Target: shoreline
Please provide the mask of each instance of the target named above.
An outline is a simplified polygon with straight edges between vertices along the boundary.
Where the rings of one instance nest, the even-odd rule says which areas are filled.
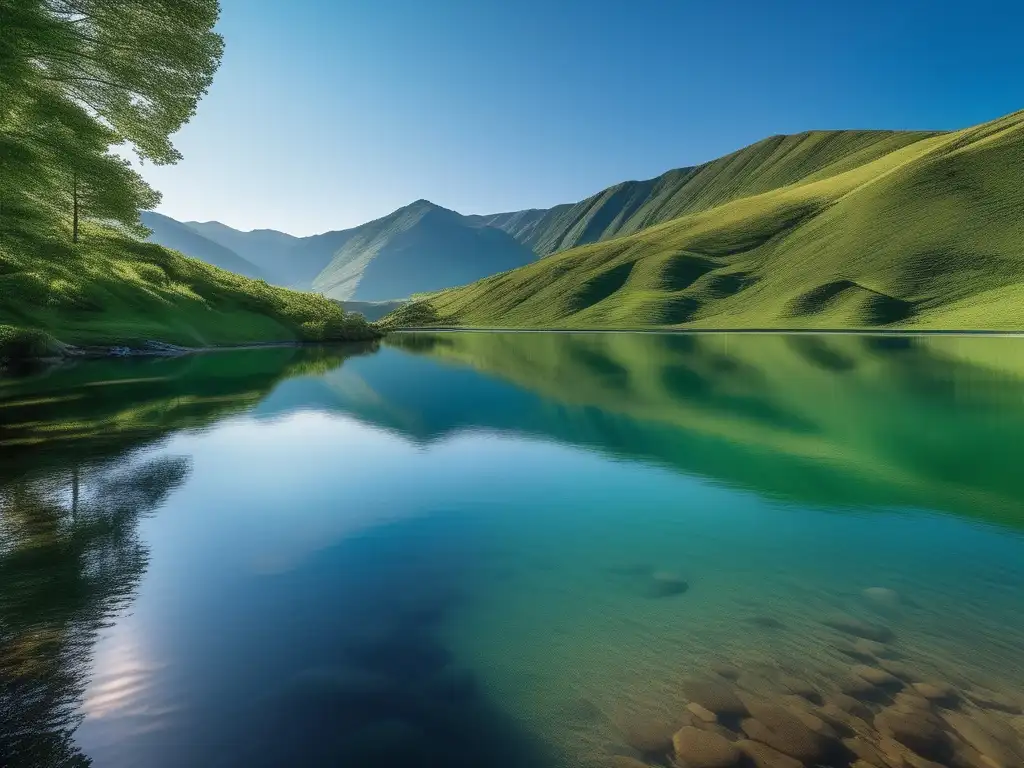
[[[21,368],[52,368],[83,361],[122,359],[178,358],[193,355],[261,349],[316,347],[366,343],[381,340],[386,334],[369,338],[312,342],[291,340],[271,341],[219,346],[187,347],[162,342],[148,341],[141,347],[132,347],[117,345],[99,345],[77,346],[62,343],[59,354],[30,357],[19,357],[0,360],[0,377],[15,373]]]
[[[850,335],[903,337],[924,336],[970,336],[1024,338],[1024,330],[914,329],[840,329],[706,328],[505,328],[438,326],[415,327],[391,328],[388,333],[466,332],[473,333],[571,333],[604,334],[615,333],[681,335],[714,334],[771,335]]]

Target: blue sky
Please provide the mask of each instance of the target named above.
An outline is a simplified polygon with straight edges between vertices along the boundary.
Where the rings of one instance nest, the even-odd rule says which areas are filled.
[[[176,167],[143,167],[143,173],[165,196],[159,210],[178,219],[219,220],[241,229],[267,227],[304,235],[357,225],[422,197],[465,213],[497,212],[576,201],[620,180],[652,177],[671,168],[703,162],[772,134],[823,128],[959,128],[1024,108],[1024,12],[1015,0],[978,0],[972,3],[914,0],[731,2],[559,0],[429,0],[223,0],[220,29],[226,40],[225,60],[195,118],[175,138],[185,158]]]

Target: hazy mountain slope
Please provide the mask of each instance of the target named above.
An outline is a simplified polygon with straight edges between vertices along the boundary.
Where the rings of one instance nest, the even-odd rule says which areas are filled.
[[[187,225],[159,213],[144,211],[141,215],[142,223],[152,231],[149,241],[180,252],[209,264],[247,277],[264,279],[268,276],[260,268],[231,249],[204,236]]]
[[[1013,328],[1024,326],[1024,129],[1024,111],[973,128],[918,140],[862,165],[851,163],[849,153],[823,171],[807,174],[802,182],[728,202],[627,236],[555,254],[527,266],[402,308],[390,317],[399,324],[475,325],[497,327],[639,327],[691,325],[699,327],[871,327],[875,326]],[[757,164],[758,178],[767,177],[770,165]],[[710,203],[718,197],[709,184],[704,198]]]
[[[351,230],[321,236],[324,249],[334,248],[332,259],[313,282],[313,289],[338,300],[383,301],[466,283],[529,263],[536,255],[502,230],[475,224],[459,214],[421,199],[389,215]]]
[[[888,153],[934,135],[930,132],[863,131],[813,131],[799,134],[773,136],[721,158],[698,166],[673,170],[651,180],[622,182],[574,205],[562,205],[546,210],[533,210],[473,217],[479,223],[501,228],[542,255],[627,234],[689,214],[707,210],[730,201],[778,189],[787,185],[829,177],[871,162]]]
[[[301,239],[286,233],[269,229],[261,229],[249,231],[241,231],[216,221],[200,222],[189,221],[184,223],[206,238],[225,247],[230,249],[255,265],[266,274],[269,281],[283,285],[291,285],[301,282],[296,276],[297,271],[292,269],[286,254]]]

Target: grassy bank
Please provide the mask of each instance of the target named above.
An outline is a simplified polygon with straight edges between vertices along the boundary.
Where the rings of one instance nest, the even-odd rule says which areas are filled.
[[[0,241],[0,358],[37,357],[60,352],[62,345],[89,346],[139,346],[150,340],[192,347],[204,347],[269,342],[321,342],[374,339],[381,333],[359,316],[344,313],[340,305],[319,295],[278,288],[222,270],[154,244],[139,242],[104,228],[93,227],[74,245],[47,239]]]
[[[694,201],[699,210],[625,236],[559,252],[523,267],[462,287],[443,291],[395,311],[384,322],[396,327],[451,326],[522,328],[798,328],[1024,329],[1024,186],[1024,111],[995,121],[957,132],[922,137],[884,153],[861,154],[767,191],[704,208],[713,198]],[[735,177],[745,171],[736,169],[729,190],[743,189]]]

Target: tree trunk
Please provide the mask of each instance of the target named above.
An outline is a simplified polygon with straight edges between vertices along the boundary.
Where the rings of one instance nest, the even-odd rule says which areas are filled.
[[[73,174],[73,224],[72,243],[78,243],[79,221],[79,207],[77,181],[77,170]]]

